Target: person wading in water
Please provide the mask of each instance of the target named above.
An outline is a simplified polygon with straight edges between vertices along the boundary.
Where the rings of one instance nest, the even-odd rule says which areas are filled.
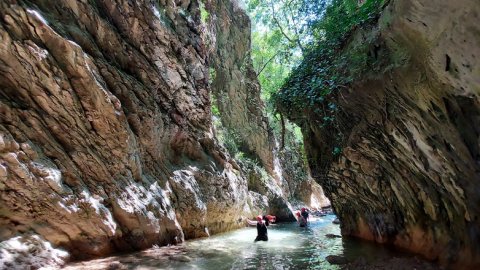
[[[307,225],[307,220],[302,214],[300,211],[297,211],[296,214],[298,223],[300,227],[306,227]]]
[[[264,221],[263,220],[262,216],[258,215],[260,216],[257,216],[257,236],[255,240],[255,242],[258,241],[268,241],[268,238],[267,227]]]
[[[308,223],[309,216],[309,212],[306,208],[302,208],[301,211],[301,215],[305,220],[306,223]]]

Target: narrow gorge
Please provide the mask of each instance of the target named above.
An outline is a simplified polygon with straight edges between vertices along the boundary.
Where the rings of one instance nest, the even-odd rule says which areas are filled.
[[[174,245],[182,245],[186,240],[203,238],[245,227],[248,219],[267,214],[275,215],[279,224],[296,222],[295,210],[304,207],[318,210],[331,205],[340,222],[341,236],[358,238],[402,249],[448,269],[480,269],[480,133],[480,3],[476,0],[422,2],[413,0],[252,1],[222,0],[0,0],[0,269],[20,269],[59,268],[72,261],[78,261]],[[275,28],[272,45],[286,47],[260,59],[257,54],[267,51],[252,34],[268,34],[267,13]],[[278,18],[281,7],[298,8],[297,24],[312,27],[305,31],[289,30]],[[268,68],[275,63],[281,69],[281,80]],[[271,81],[279,82],[273,93],[264,94]],[[356,13],[366,17],[358,21],[349,21]],[[315,19],[301,16],[302,12],[313,12]],[[342,30],[329,31],[331,25],[344,26]],[[340,16],[341,24],[332,19],[334,14]]]
[[[480,28],[477,22],[480,11],[480,4],[476,1],[451,2],[447,1],[423,2],[403,0],[387,2],[378,17],[370,24],[353,32],[335,53],[336,58],[346,57],[352,60],[352,55],[363,54],[365,58],[360,61],[351,60],[347,68],[339,67],[336,71],[339,76],[354,78],[348,84],[321,97],[315,105],[301,111],[285,97],[280,103],[285,113],[302,127],[309,161],[314,177],[325,189],[342,223],[342,233],[382,243],[392,244],[460,269],[474,269],[480,265],[480,192],[480,98],[480,63],[478,59],[480,52]],[[295,87],[309,87],[308,81],[323,77],[315,72],[296,73],[291,85],[283,90],[286,96],[295,91]],[[321,56],[311,61],[323,67]],[[309,63],[305,61],[299,69],[308,68]]]
[[[84,259],[111,254],[115,252],[144,249],[152,246],[180,243],[186,239],[206,236],[244,226],[245,218],[264,212],[275,212],[279,220],[294,220],[288,201],[289,193],[275,154],[275,141],[263,116],[258,82],[249,72],[250,29],[248,16],[235,3],[226,1],[211,2],[209,8],[216,19],[209,25],[200,23],[199,3],[195,1],[160,2],[154,1],[124,2],[50,1],[2,1],[1,5],[1,153],[1,231],[3,268],[14,266],[11,260],[23,255],[38,263],[61,263],[68,258]],[[222,108],[222,120],[227,126],[244,125],[243,143],[251,154],[259,158],[263,168],[242,168],[215,139],[210,109],[212,89],[232,96]],[[211,88],[209,81],[209,66],[218,72]],[[28,254],[30,249],[38,250],[38,254]],[[15,250],[19,246],[25,246],[25,250]],[[54,248],[61,248],[69,252],[60,252]],[[257,102],[248,107],[245,102]]]

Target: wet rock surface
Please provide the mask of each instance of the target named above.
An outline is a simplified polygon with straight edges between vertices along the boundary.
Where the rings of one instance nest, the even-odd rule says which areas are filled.
[[[95,270],[114,269],[132,269],[132,267],[144,267],[148,268],[153,267],[155,268],[169,261],[189,262],[191,259],[186,253],[185,246],[169,246],[167,247],[158,247],[124,256],[116,256],[93,260],[94,261],[78,262],[70,264],[63,268],[68,270],[81,269]]]
[[[417,258],[395,258],[381,259],[374,262],[368,262],[364,259],[360,258],[352,262],[342,266],[342,269],[349,270],[371,270],[369,269],[381,270],[385,269],[400,270],[423,269],[428,270],[438,270],[445,269],[433,264],[428,262],[424,260]]]
[[[333,234],[326,234],[325,237],[328,238],[342,238],[342,236]]]
[[[326,257],[326,259],[330,264],[339,265],[347,264],[348,262],[347,258],[343,257],[345,256],[334,255],[330,255]]]
[[[375,36],[371,45],[376,52],[368,55],[383,60],[393,56],[401,65],[392,64],[377,74],[371,74],[343,89],[331,99],[339,109],[336,120],[338,128],[321,128],[319,115],[303,115],[309,117],[307,123],[302,123],[312,174],[324,188],[341,222],[342,234],[356,236],[382,243],[389,243],[424,255],[428,258],[456,267],[479,268],[480,249],[478,245],[480,238],[480,160],[479,149],[480,133],[479,126],[480,106],[479,71],[480,41],[478,19],[480,8],[477,1],[439,1],[428,3],[407,0],[391,1],[384,11],[377,25],[365,30],[359,29],[352,36],[346,48],[357,43],[369,44]],[[334,147],[342,148],[341,154],[335,156]],[[341,144],[335,144],[339,135],[342,139]]]

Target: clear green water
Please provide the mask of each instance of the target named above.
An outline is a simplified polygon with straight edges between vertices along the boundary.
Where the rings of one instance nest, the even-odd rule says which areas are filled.
[[[200,269],[211,270],[234,269],[339,269],[338,265],[332,265],[326,261],[325,257],[329,255],[344,255],[350,262],[360,257],[367,262],[372,262],[379,259],[403,256],[397,252],[393,252],[381,246],[358,240],[326,237],[326,234],[340,235],[339,225],[332,224],[335,215],[330,215],[311,222],[309,227],[301,228],[295,223],[286,223],[269,226],[268,232],[269,242],[253,242],[256,236],[256,227],[245,228],[207,238],[188,241],[182,245],[149,249],[145,251],[72,264],[65,269],[83,270],[114,269],[148,270],[153,269]]]
[[[363,242],[338,238],[326,238],[326,234],[340,235],[340,227],[331,222],[336,218],[333,214],[314,221],[306,228],[301,228],[295,223],[286,223],[269,226],[268,234],[269,242],[253,242],[256,236],[256,227],[241,229],[203,239],[188,241],[185,245],[184,255],[179,262],[177,259],[170,260],[159,265],[162,269],[211,269],[215,270],[228,269],[339,269],[337,265],[332,265],[324,259],[329,255],[344,255],[350,258],[362,256],[368,260],[373,257],[388,253],[388,251],[378,246]]]
[[[256,227],[242,229],[204,239],[186,242],[187,255],[193,259],[189,262],[174,262],[169,265],[170,269],[337,269],[324,260],[326,256],[343,253],[342,238],[327,239],[324,234],[340,234],[339,226],[331,223],[335,216],[329,216],[310,223],[310,227],[301,228],[295,223],[287,223],[269,226],[268,234],[269,242],[253,242],[256,236]]]

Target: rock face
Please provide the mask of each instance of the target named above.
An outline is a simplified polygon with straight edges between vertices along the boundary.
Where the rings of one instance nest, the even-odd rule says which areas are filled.
[[[290,197],[297,210],[305,206],[312,208],[319,208],[331,206],[329,199],[325,195],[321,186],[311,177],[309,168],[307,162],[304,161],[304,155],[301,151],[300,145],[296,143],[295,135],[287,130],[285,137],[286,146],[278,152],[284,178],[290,192]]]
[[[52,257],[51,263],[57,263],[67,257],[48,246],[61,247],[78,259],[159,245],[181,242],[186,238],[204,236],[242,226],[242,218],[252,214],[248,206],[253,199],[248,193],[247,180],[212,136],[208,78],[207,49],[202,36],[198,1],[109,1],[27,1],[7,0],[0,2],[0,239],[0,268],[19,264],[21,254],[15,255],[9,243],[29,243],[40,247]],[[235,39],[236,43],[244,46],[241,39]]]
[[[358,29],[344,49],[356,43],[370,43],[373,53],[369,56],[385,60],[394,57],[400,58],[401,65],[390,65],[381,72],[366,76],[330,99],[339,107],[338,119],[339,127],[335,131],[320,128],[319,119],[311,115],[303,128],[312,174],[325,189],[341,221],[343,234],[356,236],[383,243],[390,243],[458,267],[478,268],[480,264],[480,127],[480,27],[478,23],[480,8],[478,1],[463,0],[455,3],[445,0],[430,2],[421,2],[409,0],[399,0],[390,2],[384,11],[377,25],[365,31]],[[339,134],[343,134],[342,153],[337,156],[333,153],[335,138]],[[366,38],[374,36],[373,40]]]
[[[264,104],[260,97],[260,86],[251,61],[250,52],[251,45],[250,40],[250,19],[241,9],[238,5],[230,5],[224,1],[211,1],[209,9],[213,15],[210,21],[212,25],[210,34],[214,43],[211,53],[212,65],[215,71],[215,76],[212,83],[212,91],[217,100],[221,116],[222,124],[227,128],[238,132],[241,150],[259,161],[270,175],[274,175],[274,161],[275,139],[264,115]],[[243,43],[231,42],[238,39],[248,41]]]
[[[259,166],[242,166],[249,181],[249,189],[266,195],[269,203],[267,213],[274,213],[279,221],[295,221],[287,198],[293,195],[285,178],[288,172],[282,168],[278,155],[274,136],[265,115],[265,107],[260,95],[260,85],[253,67],[250,53],[251,43],[251,27],[249,18],[237,1],[220,1],[207,1],[206,8],[210,11],[208,40],[209,40],[211,66],[214,71],[214,75],[212,79],[212,93],[219,108],[221,121],[224,127],[238,135],[239,150],[246,154],[249,158],[259,162]],[[268,175],[261,175],[260,171],[264,169]],[[235,40],[241,40],[246,42],[235,42]],[[289,182],[293,182],[297,179],[293,179]]]

